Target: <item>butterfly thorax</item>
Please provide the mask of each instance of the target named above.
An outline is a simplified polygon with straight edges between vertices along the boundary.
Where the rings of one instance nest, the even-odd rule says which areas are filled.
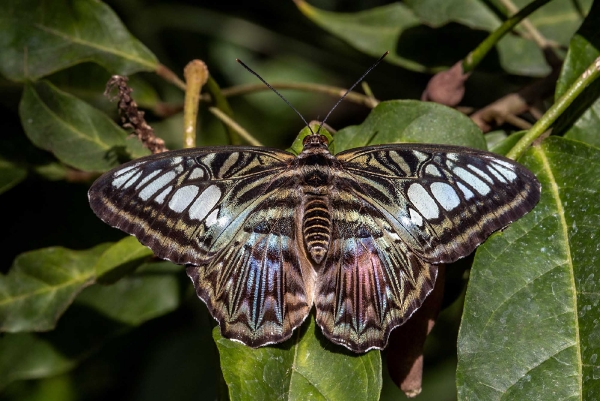
[[[313,262],[320,264],[326,257],[329,247],[331,235],[331,206],[328,194],[331,192],[332,176],[331,171],[338,163],[334,156],[328,150],[326,142],[316,138],[312,141],[305,141],[303,150],[298,159],[301,176],[300,188],[303,194],[302,199],[302,209],[303,213],[302,226],[302,236],[306,250]]]

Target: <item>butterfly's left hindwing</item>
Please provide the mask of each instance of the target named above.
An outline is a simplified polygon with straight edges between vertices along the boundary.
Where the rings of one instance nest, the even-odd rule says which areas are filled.
[[[315,300],[317,311],[316,320],[326,336],[336,343],[343,345],[355,352],[364,352],[370,349],[381,349],[385,347],[390,333],[394,328],[402,324],[416,311],[433,288],[437,273],[437,267],[422,260],[413,253],[380,211],[370,203],[364,200],[352,189],[341,184],[331,194],[332,210],[332,235],[329,252],[317,282]]]
[[[90,204],[95,213],[107,223],[137,237],[140,242],[152,249],[158,257],[189,266],[188,273],[194,282],[199,296],[206,302],[211,313],[219,322],[224,335],[253,346],[282,341],[290,336],[294,328],[301,324],[312,306],[312,274],[300,261],[296,230],[295,213],[300,196],[295,190],[293,172],[288,169],[295,156],[283,151],[261,148],[226,147],[185,150],[159,154],[136,160],[111,171],[96,181],[89,192]]]

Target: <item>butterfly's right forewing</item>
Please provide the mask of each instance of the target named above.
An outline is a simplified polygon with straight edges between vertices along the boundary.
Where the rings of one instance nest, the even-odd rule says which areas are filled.
[[[105,222],[135,236],[159,257],[180,264],[186,264],[199,296],[205,301],[211,313],[219,322],[224,335],[253,346],[282,341],[290,336],[293,329],[301,324],[312,306],[313,273],[311,268],[301,264],[296,229],[295,214],[300,195],[295,191],[294,170],[288,167],[295,158],[289,153],[273,149],[224,147],[184,150],[150,156],[126,164],[106,174],[94,183],[89,193],[91,208]]]

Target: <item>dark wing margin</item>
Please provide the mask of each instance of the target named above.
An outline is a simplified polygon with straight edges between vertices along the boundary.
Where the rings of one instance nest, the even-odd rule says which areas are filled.
[[[315,292],[316,319],[324,334],[333,342],[344,346],[355,352],[365,352],[372,349],[383,349],[386,345],[391,331],[406,321],[421,305],[433,288],[437,274],[437,267],[422,260],[409,249],[377,207],[363,200],[350,190],[346,192],[339,186],[331,196],[332,212],[332,236],[329,251],[320,273]]]
[[[528,213],[540,199],[541,185],[533,173],[514,161],[492,153],[455,146],[412,144],[399,144],[368,147],[339,153],[338,158],[342,166],[337,175],[352,186],[358,196],[366,199],[381,210],[409,248],[420,257],[429,263],[449,263],[468,255],[493,232],[503,228]]]

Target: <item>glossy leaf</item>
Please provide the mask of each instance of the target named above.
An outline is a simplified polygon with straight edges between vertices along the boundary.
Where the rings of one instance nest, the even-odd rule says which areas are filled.
[[[145,264],[134,274],[124,278],[116,285],[108,286],[93,285],[82,292],[60,320],[53,331],[46,333],[7,333],[0,337],[0,390],[9,383],[16,380],[50,377],[72,369],[104,343],[134,326],[170,312],[180,304],[181,280],[186,280],[179,267],[167,262]]]
[[[180,298],[180,281],[178,275],[183,278],[183,271],[181,267],[165,261],[157,263],[148,263],[140,266],[136,273],[125,278],[109,286],[94,285],[83,291],[77,298],[77,303],[91,308],[101,313],[112,320],[135,326],[155,317],[171,312],[179,306]],[[120,246],[119,252],[114,252],[113,256],[123,250],[124,246]]]
[[[48,82],[42,82],[36,85],[29,84],[25,86],[19,109],[21,120],[26,133],[30,140],[37,146],[51,152],[60,160],[65,163],[84,171],[105,171],[131,158],[135,158],[149,153],[148,149],[142,149],[134,138],[126,139],[128,134],[118,126],[104,114],[78,99],[63,92]]]
[[[600,22],[600,3],[596,2],[576,35],[572,38],[566,58],[556,88],[556,99],[560,98],[576,80],[600,55],[600,33],[598,29]],[[582,93],[556,123],[555,134],[564,134],[565,137],[586,142],[600,147],[600,81],[596,81]]]
[[[369,115],[361,125],[347,127],[337,132],[334,137],[337,152],[352,148],[369,145],[407,142],[420,143],[433,143],[458,145],[481,149],[486,149],[486,142],[480,130],[469,118],[453,109],[435,103],[423,102],[411,100],[395,100],[380,103]]]
[[[475,29],[482,29],[490,31],[499,26],[499,19],[490,8],[486,6],[484,2],[477,0],[406,0],[405,3],[418,17],[422,22],[433,27],[440,27],[451,22],[457,22]]]
[[[135,237],[129,236],[114,244],[103,253],[95,265],[95,272],[98,282],[105,284],[111,284],[133,271],[140,265],[142,261],[153,255],[152,251],[148,248],[140,244]]]
[[[477,45],[477,41],[472,43],[468,42],[477,31],[465,31],[451,40],[453,44],[449,50],[444,43],[432,53],[424,56],[422,50],[425,43],[430,47],[438,45],[456,32],[449,24],[454,22],[478,31],[483,34],[478,40],[485,38],[484,32],[490,32],[499,27],[502,22],[495,13],[485,2],[472,0],[412,0],[369,9],[354,13],[337,13],[320,10],[300,0],[296,0],[297,7],[317,25],[345,41],[363,53],[377,57],[387,50],[392,51],[387,61],[414,71],[424,71],[444,65],[449,65],[458,60]],[[533,41],[516,35],[507,35],[497,44],[498,58],[501,65],[509,73],[536,76],[541,76],[550,72],[542,52]],[[551,4],[541,8],[531,15],[530,20],[545,37],[565,46],[581,21],[579,13],[571,0],[555,0]],[[519,9],[528,4],[529,0],[514,2]],[[592,1],[583,1],[582,7],[587,10]],[[465,43],[473,47],[464,49],[459,46]],[[446,57],[439,56],[451,51]],[[421,24],[426,25],[433,28],[425,28]]]
[[[9,333],[0,337],[0,390],[8,384],[16,380],[33,379],[46,377],[62,373],[67,371],[75,366],[75,361],[55,349],[50,342],[42,339],[36,335],[31,333],[19,333],[15,334]]]
[[[0,32],[0,53],[5,61],[0,64],[0,72],[9,79],[14,81],[35,80],[67,67],[87,61],[98,63],[111,72],[125,75],[140,71],[154,71],[158,64],[153,54],[129,33],[113,11],[103,2],[92,0],[51,0],[41,3],[35,0],[5,0],[0,3],[0,24],[3,28]]]
[[[495,234],[478,249],[470,277],[459,339],[459,361],[457,375],[459,400],[483,399],[487,400],[516,399],[530,400],[573,399],[594,400],[600,397],[598,381],[600,344],[600,313],[598,307],[600,300],[600,282],[597,238],[600,234],[600,211],[597,202],[600,191],[600,150],[583,143],[551,136],[540,145],[530,149],[520,161],[537,175],[542,185],[542,198],[533,211],[501,232]]]
[[[47,248],[29,252],[19,255],[15,260],[8,274],[0,277],[0,331],[14,332],[29,331],[45,331],[53,329],[58,319],[81,290],[93,283],[95,276],[94,265],[103,252],[110,247],[110,244],[103,244],[86,251],[75,251],[60,247]]]
[[[27,171],[26,169],[4,159],[0,159],[0,194],[10,189],[22,181],[27,177]]]
[[[310,322],[297,331],[291,339],[279,345],[254,349],[221,337],[217,326],[213,333],[220,355],[223,375],[228,386],[230,400],[342,400],[346,399],[369,400],[378,400],[382,387],[381,369],[381,360],[379,351],[372,351],[362,355],[357,355],[326,340],[317,328],[311,315]]]
[[[391,52],[385,60],[414,71],[426,71],[425,66],[398,55],[395,51],[398,39],[402,32],[417,25],[419,21],[407,7],[399,2],[356,13],[335,13],[318,9],[301,0],[295,0],[297,6],[302,13],[322,28],[341,38],[360,51],[375,57],[379,57],[387,51]]]

